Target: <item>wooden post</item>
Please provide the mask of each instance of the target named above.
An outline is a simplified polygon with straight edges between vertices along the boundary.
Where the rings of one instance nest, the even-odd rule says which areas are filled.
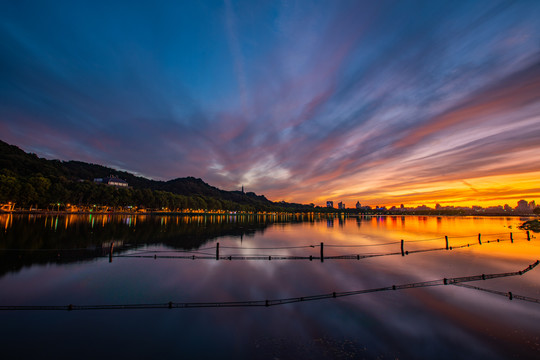
[[[324,262],[324,244],[325,243],[321,242],[320,247],[320,256],[321,262]]]
[[[530,234],[528,230],[526,232],[527,236],[527,240],[530,241]]]
[[[217,242],[216,247],[216,260],[219,260],[219,242]]]
[[[510,238],[512,244],[513,242],[513,235],[514,234],[510,233]]]
[[[482,244],[481,239],[481,235],[479,232],[478,237],[478,241],[481,246]]]
[[[112,242],[110,246],[109,259],[109,263],[113,262],[112,261],[113,251],[114,246],[114,242]]]
[[[446,250],[449,250],[449,245],[448,236],[445,236],[446,246]]]
[[[401,254],[402,256],[406,255],[404,253],[404,241],[405,240],[401,239]]]

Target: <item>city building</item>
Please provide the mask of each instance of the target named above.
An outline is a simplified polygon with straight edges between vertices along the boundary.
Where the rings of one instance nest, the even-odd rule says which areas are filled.
[[[343,202],[339,202],[338,205],[338,209],[344,210],[345,208],[345,204]]]
[[[517,205],[516,210],[519,211],[525,212],[529,210],[529,205],[526,200],[521,200],[517,202]]]
[[[357,210],[358,208],[358,210],[361,209],[361,205],[359,201],[358,200],[355,206]]]
[[[326,203],[326,207],[329,208],[331,208],[335,207],[333,205],[333,201],[327,201]]]

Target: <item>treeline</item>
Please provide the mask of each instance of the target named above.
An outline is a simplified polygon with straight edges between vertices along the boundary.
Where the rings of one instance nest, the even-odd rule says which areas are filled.
[[[197,209],[243,211],[309,211],[312,207],[300,204],[280,203],[271,202],[263,196],[237,191],[226,191],[210,186],[200,179],[191,177],[171,180],[166,182],[151,180],[98,165],[75,161],[64,162],[57,160],[48,160],[26,153],[17,147],[0,141],[0,203],[15,202],[18,208],[29,208],[34,205],[41,209],[49,208],[55,204],[66,205],[124,207],[130,206],[151,209],[167,208],[172,210]],[[120,188],[92,182],[94,178],[106,177],[112,174],[121,177],[129,183],[129,188]]]
[[[33,206],[42,209],[51,208],[56,204],[64,206],[68,204],[90,206],[94,205],[116,207],[122,207],[133,206],[154,209],[217,209],[247,211],[253,211],[257,209],[256,204],[242,204],[200,195],[189,196],[174,194],[169,192],[147,189],[121,188],[85,181],[70,181],[65,178],[48,178],[40,174],[28,177],[19,177],[9,171],[4,169],[0,175],[0,202],[5,203],[10,201],[16,203],[17,207],[26,208]]]

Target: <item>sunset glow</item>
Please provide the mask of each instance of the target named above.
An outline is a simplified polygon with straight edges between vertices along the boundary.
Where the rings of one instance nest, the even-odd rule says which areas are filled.
[[[85,3],[66,1],[3,2],[0,6],[0,139],[49,159],[78,160],[109,166],[158,180],[193,176],[221,189],[253,191],[275,201],[324,204],[329,200],[373,206],[426,205],[479,206],[515,205],[519,199],[540,201],[540,2],[459,1],[455,2],[365,1],[234,1],[224,0],[115,5],[99,1]]]

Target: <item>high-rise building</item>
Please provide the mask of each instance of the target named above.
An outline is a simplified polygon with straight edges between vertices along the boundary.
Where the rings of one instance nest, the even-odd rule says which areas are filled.
[[[528,205],[530,210],[534,210],[536,207],[535,201],[534,200],[528,203]]]
[[[355,205],[356,209],[361,209],[361,205],[359,201],[357,201],[356,206]]]
[[[526,200],[521,200],[517,202],[517,205],[516,210],[521,211],[527,211],[529,210],[529,206]]]
[[[333,201],[327,201],[326,203],[326,207],[329,208],[333,208]]]
[[[345,204],[343,202],[339,202],[338,205],[338,209],[344,210],[345,208]]]

